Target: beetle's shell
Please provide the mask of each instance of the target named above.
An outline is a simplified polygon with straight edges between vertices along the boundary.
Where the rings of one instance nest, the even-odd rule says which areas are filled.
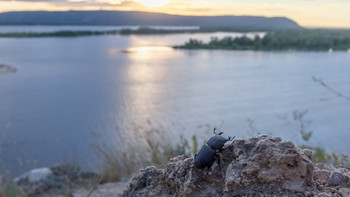
[[[222,150],[222,149],[227,141],[229,140],[219,135],[214,135],[216,136],[211,137],[208,141],[207,143],[209,147],[215,150],[220,150],[218,151]]]
[[[203,145],[201,149],[194,159],[194,166],[197,168],[202,169],[212,164],[215,160],[216,151],[205,145]]]

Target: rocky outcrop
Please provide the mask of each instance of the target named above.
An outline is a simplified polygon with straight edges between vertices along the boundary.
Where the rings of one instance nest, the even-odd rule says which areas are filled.
[[[271,137],[264,135],[259,135],[246,140],[235,140],[222,151],[219,155],[221,159],[221,170],[216,162],[208,171],[197,169],[193,167],[193,159],[186,156],[178,156],[170,160],[165,169],[158,169],[154,167],[147,167],[138,172],[136,176],[131,179],[127,188],[124,192],[123,196],[236,196],[350,196],[349,168],[331,168],[325,165],[317,164],[313,164],[311,160],[311,151],[299,148],[289,141],[283,141],[279,138]]]

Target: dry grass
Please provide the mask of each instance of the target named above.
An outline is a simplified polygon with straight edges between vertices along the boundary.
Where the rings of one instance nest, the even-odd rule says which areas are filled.
[[[153,165],[159,167],[163,167],[172,157],[190,152],[188,151],[190,147],[189,142],[180,137],[176,138],[170,135],[161,125],[155,124],[148,120],[146,126],[141,126],[134,124],[128,129],[128,132],[118,132],[119,140],[125,143],[126,149],[118,149],[109,147],[100,143],[92,143],[90,144],[96,151],[102,162],[102,173],[104,177],[103,182],[108,181],[108,182],[117,181],[130,176],[141,168],[149,165]],[[130,136],[124,134],[126,133]]]
[[[22,188],[17,185],[17,184],[12,181],[7,181],[4,185],[0,180],[0,197],[25,197],[26,195]]]

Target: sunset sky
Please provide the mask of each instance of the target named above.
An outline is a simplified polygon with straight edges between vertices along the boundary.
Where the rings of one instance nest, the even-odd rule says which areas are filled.
[[[132,1],[128,0],[41,0],[24,0],[20,1],[14,0],[0,0],[0,12],[13,11],[36,10],[62,11],[67,10],[113,10],[136,11],[142,11],[159,12],[172,14],[191,15],[244,15],[265,16],[269,17],[278,16],[284,16],[296,21],[299,24],[306,27],[331,27],[350,28],[350,0],[136,0]]]

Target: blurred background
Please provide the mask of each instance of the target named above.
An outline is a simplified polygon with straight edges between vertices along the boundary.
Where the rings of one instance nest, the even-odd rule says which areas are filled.
[[[193,155],[211,134],[215,127],[226,135],[246,138],[262,133],[281,137],[298,145],[312,149],[316,160],[335,165],[344,161],[350,152],[348,141],[350,137],[350,11],[350,3],[346,0],[320,0],[308,1],[296,0],[276,1],[200,0],[194,1],[172,0],[97,0],[7,1],[0,1],[0,174],[15,177],[33,168],[48,167],[61,163],[80,165],[84,170],[107,174],[111,180],[121,180],[145,165],[163,166],[170,157],[179,154]]]

